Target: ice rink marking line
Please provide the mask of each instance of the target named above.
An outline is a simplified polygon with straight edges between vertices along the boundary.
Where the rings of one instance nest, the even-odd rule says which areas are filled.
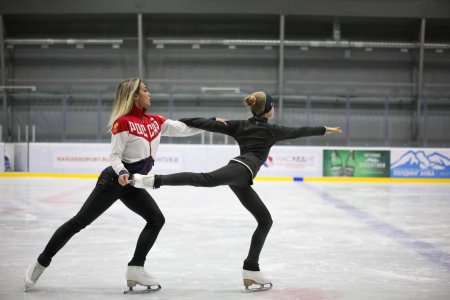
[[[332,182],[359,183],[363,182],[370,183],[445,183],[450,184],[450,178],[365,178],[343,177],[297,177],[275,176],[258,176],[253,180],[258,181],[284,181],[293,182],[291,181],[300,182]],[[11,172],[0,173],[0,177],[11,178],[17,178],[21,177],[25,178],[30,177],[55,178],[66,178],[89,179],[97,179],[100,174],[88,174],[46,173]]]
[[[433,245],[416,239],[409,234],[399,229],[394,226],[380,220],[370,214],[348,204],[344,201],[320,189],[308,184],[302,184],[302,186],[317,195],[322,199],[339,209],[344,211],[353,217],[365,223],[383,235],[396,241],[426,258],[430,261],[444,268],[450,273],[450,254],[435,248]]]

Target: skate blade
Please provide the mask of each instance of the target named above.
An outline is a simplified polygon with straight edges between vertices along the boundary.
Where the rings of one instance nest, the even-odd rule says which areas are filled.
[[[245,286],[245,289],[241,291],[244,293],[249,293],[266,291],[272,289],[273,286],[272,283],[268,283],[266,284],[254,284],[251,286]],[[256,287],[251,287],[253,286],[258,286]]]
[[[26,292],[34,288],[35,284],[31,283],[30,283],[26,281],[24,284],[24,291]]]
[[[129,287],[129,290],[125,291],[124,290],[124,294],[144,294],[153,293],[158,291],[161,290],[161,285],[157,285],[157,287],[155,288],[151,288],[155,286],[147,286],[147,289],[139,290],[135,290],[131,287]]]

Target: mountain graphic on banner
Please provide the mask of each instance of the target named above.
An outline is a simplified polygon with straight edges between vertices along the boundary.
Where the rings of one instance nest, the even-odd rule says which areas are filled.
[[[450,159],[442,154],[435,152],[427,156],[424,151],[419,151],[415,152],[413,151],[409,151],[403,155],[395,162],[391,164],[391,169],[402,168],[409,168],[411,169],[418,168],[422,170],[431,169],[437,171],[444,171],[450,168]]]

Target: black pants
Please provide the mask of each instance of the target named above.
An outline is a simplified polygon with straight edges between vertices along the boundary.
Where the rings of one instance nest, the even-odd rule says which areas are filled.
[[[139,266],[143,266],[147,255],[154,243],[161,229],[165,222],[165,218],[154,200],[145,189],[139,189],[135,188],[130,185],[122,186],[117,181],[118,177],[115,173],[112,167],[108,167],[101,173],[94,189],[78,213],[71,219],[58,228],[51,238],[44,250],[38,258],[38,262],[44,266],[48,266],[54,256],[71,238],[71,237],[90,224],[111,206],[115,201],[119,199],[130,209],[144,218],[147,222],[138,239],[133,258],[128,265]]]
[[[250,187],[251,177],[251,172],[243,165],[236,162],[230,162],[229,164],[217,170],[207,173],[194,173],[186,172],[167,175],[157,175],[155,179],[156,186],[163,185],[173,185],[171,186],[187,185],[201,187],[212,187],[222,185],[229,185],[232,190],[246,209],[254,216],[258,223],[258,225],[252,237],[248,255],[244,262],[243,269],[254,271],[259,271],[259,257],[265,241],[273,222],[270,213],[255,191]]]

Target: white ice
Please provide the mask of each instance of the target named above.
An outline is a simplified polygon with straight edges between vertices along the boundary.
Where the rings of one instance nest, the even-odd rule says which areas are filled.
[[[0,299],[127,299],[131,297],[151,299],[277,299],[330,300],[450,299],[450,184],[322,183],[256,182],[254,187],[271,212],[274,223],[260,258],[260,265],[263,272],[273,280],[274,288],[267,292],[242,294],[241,270],[256,223],[227,187],[207,188],[181,187],[166,187],[149,191],[157,201],[166,218],[166,224],[147,258],[146,269],[160,279],[163,288],[160,292],[149,295],[123,295],[126,285],[125,277],[126,265],[132,255],[137,238],[145,223],[119,201],[91,225],[75,236],[55,257],[49,268],[45,270],[34,290],[23,292],[23,277],[26,266],[35,260],[55,230],[77,212],[95,184],[93,179],[0,178]]]

